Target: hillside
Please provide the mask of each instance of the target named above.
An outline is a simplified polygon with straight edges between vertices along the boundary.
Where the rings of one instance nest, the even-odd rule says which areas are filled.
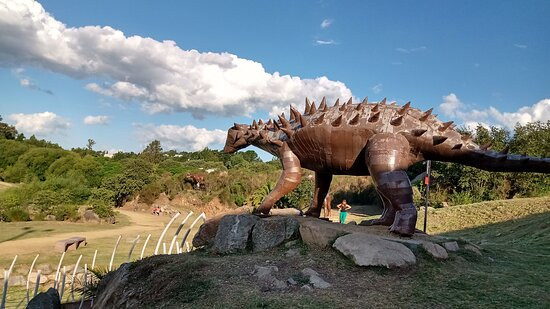
[[[305,308],[331,307],[336,308],[362,308],[366,307],[387,308],[402,306],[413,308],[488,307],[511,308],[550,307],[550,283],[546,277],[550,270],[550,265],[546,262],[550,256],[550,211],[546,209],[548,199],[518,199],[503,203],[499,201],[471,205],[456,209],[452,207],[440,209],[431,217],[450,220],[452,231],[440,235],[464,239],[481,247],[481,255],[468,251],[460,251],[444,261],[437,261],[428,256],[421,257],[415,267],[396,270],[357,267],[333,250],[321,250],[307,247],[300,242],[286,248],[281,247],[263,253],[216,256],[201,250],[184,255],[156,256],[130,265],[129,282],[125,293],[134,291],[144,306],[153,307],[216,308],[278,308],[282,307]],[[278,268],[277,276],[281,279],[292,278],[300,281],[299,271],[307,266],[316,270],[324,280],[332,284],[332,288],[308,290],[292,287],[282,290],[264,289],[252,274],[254,266],[274,266]],[[480,213],[488,212],[472,225],[465,214],[475,209]],[[517,207],[523,210],[517,217],[510,217]],[[470,227],[466,229],[456,230],[461,221]],[[299,254],[289,257],[289,250],[295,250]]]

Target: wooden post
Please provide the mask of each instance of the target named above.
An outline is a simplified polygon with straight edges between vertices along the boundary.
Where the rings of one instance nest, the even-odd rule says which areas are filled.
[[[424,223],[423,230],[425,234],[427,230],[428,205],[429,207],[429,194],[431,175],[431,160],[427,160],[427,169],[425,181],[426,187],[426,191],[424,215]]]

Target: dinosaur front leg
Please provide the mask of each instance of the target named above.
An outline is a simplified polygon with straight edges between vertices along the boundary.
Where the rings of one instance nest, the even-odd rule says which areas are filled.
[[[309,208],[305,213],[307,216],[320,217],[321,209],[324,202],[326,196],[329,190],[332,179],[332,174],[328,174],[316,172],[315,175],[315,186],[314,195],[311,204]]]
[[[301,167],[299,159],[296,156],[290,149],[285,142],[281,148],[281,158],[283,169],[275,188],[266,196],[260,207],[256,209],[256,212],[267,215],[275,203],[283,196],[290,192],[298,186],[301,180]]]
[[[409,146],[408,142],[402,135],[389,133],[381,133],[373,136],[367,144],[366,153],[366,161],[369,171],[375,183],[376,187],[384,202],[388,201],[395,210],[395,217],[391,226],[390,231],[407,236],[413,235],[415,230],[417,215],[416,208],[413,203],[413,197],[412,188],[407,175],[404,171],[409,166]],[[386,210],[386,219],[388,219],[388,214]]]

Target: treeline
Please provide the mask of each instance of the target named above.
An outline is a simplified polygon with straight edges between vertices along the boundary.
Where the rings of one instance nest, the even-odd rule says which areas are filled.
[[[109,157],[103,152],[93,150],[94,141],[89,140],[86,147],[65,150],[53,143],[31,137],[27,138],[12,127],[2,122],[0,117],[0,180],[20,185],[0,191],[0,221],[41,220],[49,216],[59,220],[77,220],[80,214],[78,209],[85,204],[103,218],[113,215],[113,208],[122,206],[125,201],[138,197],[141,202],[152,203],[162,192],[172,199],[181,193],[192,194],[205,203],[215,198],[228,205],[240,206],[246,204],[257,206],[272,189],[277,180],[281,168],[278,160],[263,163],[253,150],[228,154],[216,150],[206,149],[196,152],[163,151],[160,141],[152,141],[140,154],[121,152]],[[541,174],[513,173],[492,173],[456,164],[433,162],[431,205],[438,206],[463,204],[486,200],[545,195],[550,193],[550,176]],[[541,157],[550,157],[550,121],[546,123],[538,122],[516,127],[513,133],[501,128],[486,128],[479,126],[473,134],[475,142],[482,145],[492,143],[492,149],[499,151],[509,146],[510,152]],[[363,177],[336,176],[331,188],[335,203],[344,198],[355,204],[380,203],[370,179]],[[306,208],[310,203],[314,186],[313,173],[305,170],[300,187],[280,200],[276,206]],[[189,173],[205,176],[206,190],[195,190],[184,180]],[[414,183],[415,200],[418,205],[422,204],[423,182]],[[425,168],[421,163],[411,167],[408,172],[411,179],[423,172]]]

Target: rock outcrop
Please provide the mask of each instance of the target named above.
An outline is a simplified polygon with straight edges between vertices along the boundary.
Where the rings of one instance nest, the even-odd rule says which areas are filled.
[[[229,215],[221,218],[214,242],[213,248],[213,252],[222,254],[233,253],[246,249],[253,227],[259,219],[258,217],[251,215]]]
[[[58,291],[53,288],[49,288],[46,292],[42,292],[37,295],[33,298],[30,301],[27,305],[26,309],[60,309],[61,305]]]

